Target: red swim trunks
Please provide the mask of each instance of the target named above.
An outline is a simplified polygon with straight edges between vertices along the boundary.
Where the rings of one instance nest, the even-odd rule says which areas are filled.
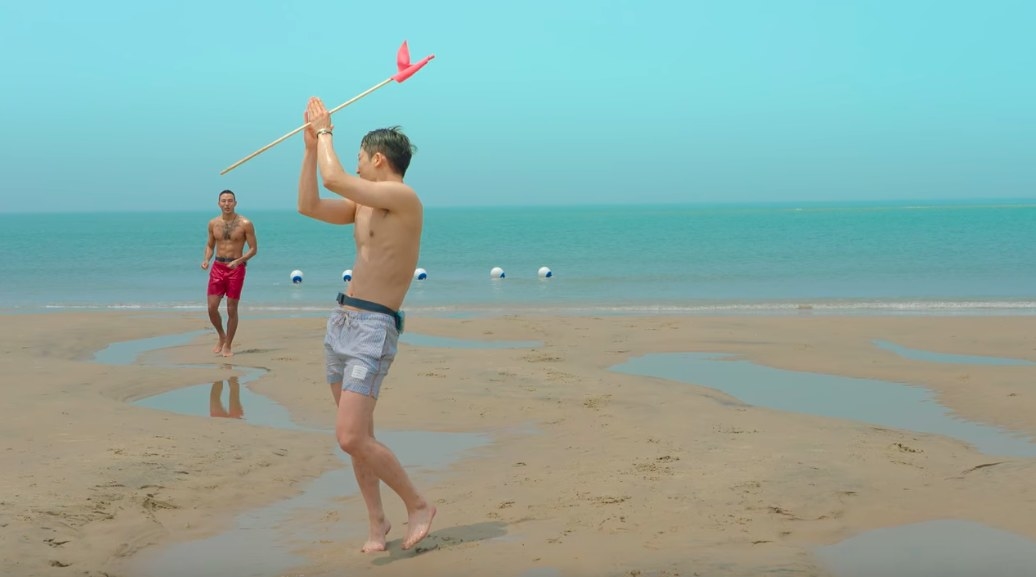
[[[221,296],[226,295],[228,299],[240,300],[246,273],[246,265],[242,264],[232,269],[225,264],[214,260],[211,266],[207,294]]]

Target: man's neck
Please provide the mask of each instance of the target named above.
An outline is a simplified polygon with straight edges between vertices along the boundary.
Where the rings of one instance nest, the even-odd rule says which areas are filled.
[[[386,172],[382,173],[376,173],[373,178],[373,182],[381,182],[390,181],[401,182],[404,180],[399,175],[391,172]]]
[[[228,214],[223,214],[222,217],[223,220],[230,221],[236,218],[237,217],[236,213],[233,212]]]

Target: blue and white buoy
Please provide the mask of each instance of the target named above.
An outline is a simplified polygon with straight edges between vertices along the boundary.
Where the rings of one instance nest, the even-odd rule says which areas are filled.
[[[417,268],[414,273],[414,277],[412,277],[416,280],[423,280],[427,279],[427,271],[423,268]]]
[[[290,276],[292,284],[301,284],[303,280],[303,272],[297,269],[292,271]]]
[[[490,277],[496,279],[500,279],[505,278],[505,274],[504,270],[500,267],[493,267],[490,272]]]
[[[352,279],[352,269],[348,269],[343,272],[342,277],[343,282],[350,282]]]
[[[544,266],[538,269],[538,276],[541,278],[552,278],[552,270],[548,267]]]

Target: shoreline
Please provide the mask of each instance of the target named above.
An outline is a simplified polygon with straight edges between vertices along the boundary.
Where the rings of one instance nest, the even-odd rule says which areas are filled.
[[[525,301],[513,301],[434,305],[410,303],[403,307],[409,314],[438,318],[461,316],[485,318],[519,315],[555,315],[564,317],[611,316],[659,316],[664,315],[697,317],[756,316],[901,316],[954,317],[964,316],[997,317],[1036,316],[1036,296],[1024,297],[843,298],[725,299],[685,299],[678,301],[647,301],[631,304],[629,300],[615,301],[574,301],[560,300],[548,305]],[[204,314],[206,303],[195,300],[180,302],[141,303],[39,304],[0,307],[0,316],[76,313],[138,313],[184,315]],[[326,315],[336,306],[333,302],[309,301],[291,303],[249,300],[240,304],[239,309],[243,318],[287,318],[299,315]]]
[[[1036,523],[1017,513],[1027,477],[1036,471],[1036,459],[988,457],[954,439],[750,406],[708,387],[611,372],[608,368],[640,354],[688,350],[726,352],[775,368],[902,381],[925,387],[961,418],[993,423],[1036,436],[1035,399],[1024,386],[1036,380],[1036,367],[932,363],[907,359],[870,344],[878,336],[902,346],[951,354],[1009,356],[1036,361],[1031,318],[1020,317],[715,316],[565,317],[526,314],[474,319],[408,317],[408,332],[458,339],[540,341],[540,346],[508,349],[456,349],[402,344],[379,405],[377,429],[480,431],[501,427],[534,427],[530,434],[507,434],[486,451],[453,465],[431,488],[445,505],[430,538],[439,550],[423,555],[360,556],[339,538],[309,545],[307,575],[330,574],[348,567],[390,575],[401,569],[438,575],[463,558],[470,568],[492,570],[503,556],[523,567],[554,566],[564,575],[614,571],[617,566],[643,571],[678,570],[694,558],[721,575],[777,566],[825,576],[807,550],[862,530],[933,518],[947,510],[1036,539]],[[124,401],[206,381],[210,369],[99,365],[87,359],[110,342],[204,329],[209,321],[193,313],[154,315],[122,311],[5,316],[11,327],[2,339],[9,403],[3,413],[9,446],[4,465],[33,487],[10,486],[3,517],[23,534],[24,551],[5,528],[4,564],[24,555],[8,572],[68,573],[52,561],[90,572],[111,570],[147,544],[178,542],[225,529],[243,511],[284,499],[337,465],[331,437],[257,427],[229,419],[203,419],[137,408]],[[230,361],[269,371],[249,387],[286,407],[295,421],[325,427],[333,423],[319,345],[324,317],[254,319],[240,328],[239,351]],[[154,356],[177,363],[214,362],[205,336]],[[337,516],[363,520],[362,503],[346,498]],[[52,455],[35,455],[30,448],[49,437]],[[385,489],[387,511],[399,520],[396,498]],[[809,492],[801,487],[804,470],[819,476]],[[914,500],[903,497],[908,488],[925,489]],[[602,544],[610,551],[599,558],[590,553]],[[668,528],[659,536],[649,529],[659,523]],[[48,466],[60,456],[62,471]],[[681,526],[680,513],[696,521]],[[501,536],[480,539],[478,530]],[[963,472],[996,460],[1001,464]]]

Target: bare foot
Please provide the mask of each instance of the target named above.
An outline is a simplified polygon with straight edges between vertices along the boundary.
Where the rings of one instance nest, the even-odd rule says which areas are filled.
[[[212,353],[219,354],[223,351],[224,347],[224,339],[220,338],[216,346],[212,349]]]
[[[401,547],[405,550],[413,547],[428,535],[432,521],[437,511],[434,505],[429,504],[410,513],[408,520],[408,528],[407,535]]]
[[[391,524],[387,520],[383,520],[379,523],[372,523],[368,540],[361,549],[361,552],[366,553],[386,550],[386,537],[391,528]]]
[[[229,357],[233,356],[233,353],[231,349],[230,345],[224,345],[221,349],[221,353],[223,357]]]

